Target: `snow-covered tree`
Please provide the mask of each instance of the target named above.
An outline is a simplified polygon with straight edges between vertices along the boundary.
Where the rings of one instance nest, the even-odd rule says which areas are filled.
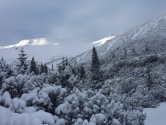
[[[83,66],[84,65],[81,65],[80,70],[80,78],[83,79],[85,78],[86,74],[86,72]]]
[[[33,57],[31,61],[30,70],[30,72],[34,72],[35,75],[37,75],[37,71],[36,64],[34,57]]]
[[[40,68],[40,74],[44,73],[47,74],[48,72],[48,68],[45,62],[44,66],[43,63],[41,63]]]
[[[54,70],[54,66],[52,62],[51,70],[53,71]]]
[[[19,59],[19,64],[17,65],[18,69],[18,71],[22,72],[20,73],[25,73],[26,69],[27,71],[27,66],[28,66],[26,62],[27,56],[26,58],[27,53],[26,55],[25,52],[23,48],[21,48],[20,52],[21,53],[17,55],[19,55],[18,61]]]
[[[48,71],[48,68],[45,62],[44,69],[44,70],[47,75]]]
[[[43,64],[44,63],[41,63],[40,68],[40,74],[45,73],[45,68]]]
[[[146,70],[146,84],[148,88],[148,91],[150,91],[153,84],[153,80],[151,74],[151,68],[148,66]]]
[[[2,59],[0,61],[0,70],[4,71],[6,64],[2,56]]]
[[[124,49],[124,57],[125,59],[127,55],[127,51],[125,47]]]
[[[101,85],[99,85],[99,83],[102,79],[102,75],[100,69],[100,63],[98,57],[97,52],[95,47],[93,47],[92,52],[92,57],[91,55],[92,60],[91,65],[91,70],[92,74],[91,79],[92,82],[91,85],[92,83],[91,87],[95,89],[99,88]]]

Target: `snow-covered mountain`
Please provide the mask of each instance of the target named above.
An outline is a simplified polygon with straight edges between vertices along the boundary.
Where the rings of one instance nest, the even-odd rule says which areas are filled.
[[[0,50],[0,56],[5,58],[4,59],[8,62],[12,62],[12,61],[17,59],[18,58],[19,50],[23,47],[25,52],[27,55],[29,59],[29,60],[34,56],[36,60],[43,62],[45,62],[45,60],[47,60],[51,59],[52,56],[53,58],[53,53],[54,53],[56,49],[57,53],[57,54],[61,54],[60,53],[58,49],[59,44],[57,43],[51,43],[46,40],[47,39],[41,38],[39,39],[34,39],[28,40],[30,39],[20,41],[20,42],[14,45],[4,46],[3,48],[1,45]]]
[[[25,53],[26,53],[29,60],[34,56],[36,61],[41,62],[47,62],[45,63],[53,62],[57,63],[63,58],[61,57],[66,57],[70,58],[79,54],[90,49],[94,46],[99,46],[106,42],[106,41],[115,37],[114,35],[111,35],[107,37],[95,42],[89,43],[70,43],[64,42],[60,44],[47,41],[48,40],[44,38],[32,39],[23,40],[16,44],[12,45],[4,46],[0,46],[0,57],[4,57],[5,61],[10,62],[8,63],[12,62],[18,58],[19,50],[22,48],[24,48]]]
[[[165,12],[158,16],[150,20],[145,23],[130,30],[126,32],[121,35],[117,36],[113,39],[108,40],[103,44],[97,47],[98,54],[100,58],[101,59],[105,60],[107,58],[111,58],[111,54],[113,53],[120,58],[123,54],[125,49],[128,54],[131,55],[131,52],[133,48],[134,48],[138,55],[139,54],[144,54],[144,50],[146,46],[148,46],[152,53],[165,53],[166,43],[165,41],[166,37],[166,10]],[[79,63],[83,63],[90,62],[91,56],[91,50],[90,50],[72,59],[72,61],[76,61]]]

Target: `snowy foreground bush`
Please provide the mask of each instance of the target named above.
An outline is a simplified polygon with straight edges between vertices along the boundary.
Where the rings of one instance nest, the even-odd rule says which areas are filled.
[[[3,125],[41,125],[45,124],[50,125],[104,125],[144,125],[145,116],[141,109],[133,110],[125,110],[122,103],[115,101],[109,97],[104,95],[101,91],[95,91],[89,90],[81,92],[79,89],[75,88],[71,92],[70,94],[67,94],[66,89],[62,88],[59,86],[44,84],[42,89],[36,88],[32,90],[28,93],[23,94],[20,99],[16,97],[12,99],[9,92],[4,92],[0,97],[0,102],[4,107],[0,106],[0,120]],[[51,99],[51,93],[55,98]],[[56,99],[56,102],[52,101]],[[47,112],[53,113],[51,114]]]
[[[21,113],[23,114],[14,113],[8,109],[1,106],[0,107],[0,122],[1,120],[0,124],[3,125],[41,125],[46,124],[51,125],[55,125],[55,123],[56,119],[58,123],[58,120],[60,124],[56,124],[56,125],[60,125],[61,123],[61,125],[65,124],[63,120],[60,119],[60,122],[58,118],[53,116],[49,113],[47,113],[43,111],[39,111],[34,113],[28,114],[30,113]]]

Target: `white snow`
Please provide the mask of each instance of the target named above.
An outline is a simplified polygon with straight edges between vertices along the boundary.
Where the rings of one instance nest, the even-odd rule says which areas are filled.
[[[11,111],[6,108],[0,106],[0,121],[1,125],[11,125],[11,120],[13,116],[12,117],[13,113]]]
[[[146,108],[144,109],[144,113],[146,113],[147,114],[145,122],[145,125],[166,125],[166,103],[164,102],[165,103],[161,103],[159,104],[161,105],[156,108]]]
[[[55,113],[59,114],[58,115],[62,113],[60,112],[66,112],[69,107],[67,106],[70,105],[66,102],[67,103],[61,104],[55,109]]]
[[[41,119],[42,122],[45,123],[52,125],[56,124],[55,123],[54,118],[50,113],[45,112],[41,110],[37,112],[36,112],[32,114],[31,114],[34,119],[37,118]]]
[[[54,45],[58,45],[58,43],[52,43],[47,41],[47,39],[43,38],[39,38],[35,39],[29,39],[23,40],[18,43],[14,45],[10,45],[2,47],[2,48],[6,49],[5,48],[20,47],[28,45],[48,45],[46,44]]]
[[[38,118],[35,118],[32,123],[32,125],[43,125],[42,121]]]
[[[120,123],[117,119],[113,118],[112,123],[112,125],[120,125]]]
[[[7,91],[3,94],[2,99],[4,102],[5,106],[9,106],[11,104],[12,100],[10,95]]]
[[[91,43],[94,45],[100,46],[101,45],[112,39],[116,37],[115,35],[111,35],[109,36],[104,38],[100,40],[93,42]]]
[[[43,123],[51,125],[55,125],[54,117],[49,113],[43,111],[39,111],[31,114],[26,113],[18,114],[19,113],[14,113],[8,109],[4,107],[0,106],[0,125],[43,125]],[[62,119],[60,121],[58,120],[60,123],[64,123]],[[59,124],[57,125],[62,125],[60,124]]]
[[[92,115],[92,118],[91,116],[90,121],[96,123],[97,124],[98,123],[102,123],[106,120],[106,116],[103,114],[99,113],[99,114]]]
[[[25,107],[23,111],[25,113],[32,113],[36,112],[36,108],[32,107]]]
[[[58,120],[55,125],[65,125],[65,120],[62,118]]]

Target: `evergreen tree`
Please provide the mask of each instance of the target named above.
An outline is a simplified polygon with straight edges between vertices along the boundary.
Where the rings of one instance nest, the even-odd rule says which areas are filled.
[[[61,65],[58,65],[58,73],[61,74],[62,73],[62,69]]]
[[[80,78],[83,79],[85,78],[85,73],[86,73],[84,68],[83,65],[81,65],[80,70]]]
[[[54,67],[52,62],[52,71],[53,70],[54,70],[53,66]]]
[[[115,58],[115,55],[113,51],[112,56],[112,58]]]
[[[40,73],[39,68],[40,67],[36,66],[36,75],[39,75]]]
[[[0,62],[0,68],[3,72],[3,66],[2,62],[3,60],[3,56],[2,59]]]
[[[147,43],[145,43],[145,50],[143,51],[148,52],[149,50],[149,48]]]
[[[34,72],[35,75],[37,75],[36,67],[36,63],[34,57],[32,57],[31,63],[30,72]]]
[[[45,74],[49,73],[48,72],[48,68],[46,64],[45,62],[44,69]]]
[[[132,54],[135,55],[136,53],[134,46],[132,49]]]
[[[99,88],[100,87],[99,82],[102,81],[102,75],[100,71],[100,65],[98,57],[97,52],[95,47],[93,47],[92,52],[92,61],[91,66],[92,78],[91,76],[92,86],[94,88]]]
[[[6,64],[2,56],[2,59],[0,61],[0,68],[3,72],[5,70]]]
[[[1,89],[3,82],[3,77],[0,73],[0,89]]]
[[[26,61],[27,57],[25,56],[28,55],[24,53],[25,51],[24,52],[23,48],[21,48],[20,52],[21,53],[17,55],[19,55],[18,61],[19,59],[19,64],[17,66],[19,71],[20,69],[23,74],[27,69],[27,66]]]
[[[146,86],[148,87],[148,91],[150,91],[152,86],[153,86],[153,80],[151,74],[151,69],[149,65],[146,70]]]
[[[125,47],[124,49],[124,57],[125,59],[127,55],[127,51]]]
[[[43,64],[41,62],[40,69],[40,74],[45,73],[45,68]]]

